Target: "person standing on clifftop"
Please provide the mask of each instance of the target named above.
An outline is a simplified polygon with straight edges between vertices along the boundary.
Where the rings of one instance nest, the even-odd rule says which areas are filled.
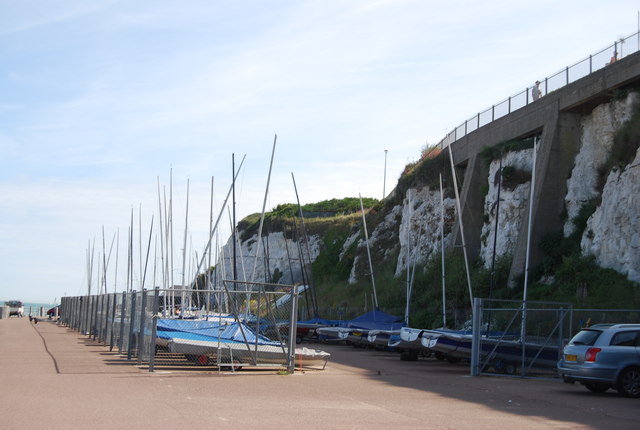
[[[532,96],[534,101],[538,100],[541,96],[542,95],[541,91],[539,87],[540,83],[540,81],[536,81],[534,86],[532,89]]]

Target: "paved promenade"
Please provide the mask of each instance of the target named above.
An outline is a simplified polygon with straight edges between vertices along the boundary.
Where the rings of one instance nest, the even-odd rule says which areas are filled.
[[[582,387],[554,381],[523,380],[518,378],[494,377],[469,378],[467,367],[429,359],[403,363],[396,354],[337,346],[320,346],[333,354],[326,370],[297,372],[293,375],[279,375],[273,372],[242,371],[235,374],[193,371],[151,373],[128,362],[119,355],[77,333],[48,321],[33,324],[26,318],[0,320],[0,429],[197,429],[363,429],[392,428],[430,429],[635,429],[640,428],[640,400],[622,398],[612,391],[602,394],[591,393]]]

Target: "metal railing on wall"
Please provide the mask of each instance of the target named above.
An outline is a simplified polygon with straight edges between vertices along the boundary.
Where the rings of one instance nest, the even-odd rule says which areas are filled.
[[[534,92],[539,91],[539,96],[543,97],[551,92],[559,89],[609,65],[618,60],[634,53],[640,51],[640,31],[621,38],[612,44],[591,55],[586,58],[566,67],[550,76],[537,80],[538,85],[533,85],[478,113],[455,128],[444,137],[438,144],[443,149],[454,142],[472,132],[537,100],[538,96],[534,96]]]

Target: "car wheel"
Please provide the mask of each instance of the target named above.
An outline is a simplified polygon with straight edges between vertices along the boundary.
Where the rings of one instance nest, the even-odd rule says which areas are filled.
[[[640,368],[636,367],[630,367],[623,370],[618,378],[617,389],[619,393],[625,396],[630,397],[636,398],[640,397]]]
[[[610,387],[606,385],[599,384],[593,383],[587,383],[583,385],[589,390],[589,391],[597,393],[603,393],[607,391]]]

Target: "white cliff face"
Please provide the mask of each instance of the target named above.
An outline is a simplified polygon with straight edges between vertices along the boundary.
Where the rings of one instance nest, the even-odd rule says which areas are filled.
[[[440,229],[441,217],[441,200],[439,190],[433,190],[428,187],[423,187],[419,189],[412,188],[408,189],[402,204],[394,207],[370,235],[369,245],[373,250],[379,242],[390,239],[397,242],[399,253],[395,273],[396,277],[403,276],[407,269],[407,263],[420,265],[439,254],[441,249]],[[455,200],[450,198],[444,198],[445,234],[445,245],[450,242],[452,226],[455,220]],[[356,257],[350,274],[349,283],[355,283],[362,275],[362,270],[357,270],[364,265],[368,265],[366,254],[360,252]],[[386,245],[384,252],[384,258],[389,258],[395,247]],[[358,248],[366,246],[362,238],[358,244]],[[394,233],[399,222],[398,234]]]
[[[308,259],[307,249],[303,241],[299,242],[284,237],[284,232],[274,232],[263,236],[263,240],[260,246],[259,257],[256,261],[256,251],[258,246],[257,235],[252,236],[251,238],[237,246],[237,262],[238,280],[261,282],[270,282],[274,272],[278,271],[284,275],[278,282],[286,284],[301,283],[302,281],[300,258],[300,253],[304,254],[304,260]],[[233,279],[233,240],[231,236],[227,244],[223,246],[217,264],[217,273],[225,279]],[[312,263],[316,259],[320,252],[321,239],[316,235],[308,237]]]
[[[640,149],[633,162],[621,170],[614,169],[608,176],[602,195],[602,203],[588,221],[581,243],[582,253],[589,255],[594,255],[599,266],[610,268],[627,275],[630,280],[640,283]]]
[[[499,169],[500,160],[493,160],[489,168],[489,189],[485,200],[484,213],[488,216],[482,228],[482,237],[480,254],[485,268],[490,268],[493,259],[494,241],[495,240],[495,251],[496,257],[513,254],[516,246],[522,223],[526,216],[530,191],[530,182],[519,184],[512,190],[501,187],[499,205],[497,205],[497,197],[498,183],[496,176]],[[503,168],[509,166],[513,167],[518,170],[531,172],[532,164],[533,148],[515,152],[510,152],[504,155],[502,161]],[[496,235],[496,216],[498,217],[497,236]]]
[[[582,132],[579,152],[575,159],[575,165],[567,182],[568,191],[565,200],[567,211],[567,220],[564,226],[564,236],[567,237],[574,233],[575,229],[573,221],[584,204],[598,196],[597,184],[598,174],[598,168],[605,163],[611,151],[615,134],[622,124],[630,118],[634,102],[638,99],[638,93],[630,93],[625,100],[600,105],[594,109],[591,115],[585,116],[581,123]]]
[[[415,264],[423,264],[440,253],[441,249],[441,218],[442,206],[444,206],[445,232],[445,248],[450,241],[451,237],[451,227],[455,220],[455,200],[450,198],[444,198],[444,205],[441,205],[440,190],[433,190],[428,187],[424,187],[420,189],[408,189],[401,208],[401,219],[399,229],[399,238],[400,250],[396,266],[395,276],[399,277],[406,272],[407,266],[411,267]]]
[[[370,250],[379,245],[379,242],[393,234],[394,228],[401,210],[400,206],[395,206],[385,217],[384,219],[369,236],[369,244]],[[355,257],[349,276],[348,283],[353,284],[357,282],[359,269],[363,264],[367,267],[366,272],[370,274],[367,257],[361,258],[361,253],[358,253]],[[361,238],[358,242],[357,248],[366,247],[361,227],[359,231],[355,233],[346,240],[340,258],[342,259],[346,251],[356,239]],[[385,256],[392,250],[385,247]],[[374,274],[375,276],[375,267]]]

